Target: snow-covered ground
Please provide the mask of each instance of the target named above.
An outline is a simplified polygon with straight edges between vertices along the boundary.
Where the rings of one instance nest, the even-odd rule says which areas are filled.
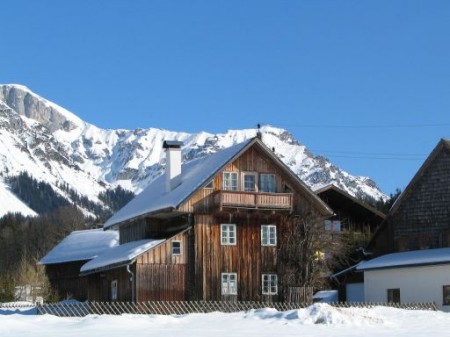
[[[426,311],[413,311],[382,307],[370,309],[356,309],[352,308],[338,309],[325,304],[316,304],[304,309],[282,312],[271,309],[252,310],[252,311],[227,314],[223,313],[196,314],[167,316],[155,315],[141,315],[101,316],[95,315],[79,318],[63,318],[47,315],[39,316],[33,315],[33,310],[25,310],[20,313],[0,309],[0,336],[17,337],[89,336],[94,337],[153,336],[173,336],[194,337],[212,336],[216,337],[229,336],[275,336],[279,337],[290,336],[306,336],[310,337],[325,336],[359,336],[370,337],[374,336],[417,337],[430,336],[437,337],[449,335],[450,313]]]

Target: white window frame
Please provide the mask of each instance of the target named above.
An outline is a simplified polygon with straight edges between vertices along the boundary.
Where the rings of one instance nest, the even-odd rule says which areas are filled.
[[[118,281],[116,280],[112,280],[111,283],[111,300],[113,301],[117,301],[118,297]]]
[[[340,220],[325,220],[325,231],[330,232],[341,232],[342,230],[342,224]]]
[[[220,235],[221,245],[236,245],[237,239],[237,229],[236,224],[221,224]]]
[[[258,176],[257,172],[243,172],[242,175],[242,183],[241,190],[247,192],[257,192],[258,190]],[[248,176],[252,176],[254,180],[253,185],[253,186],[251,189],[246,187],[246,177]]]
[[[259,188],[260,192],[271,193],[276,193],[276,175],[272,173],[261,173],[260,176],[259,184]],[[270,177],[268,176],[273,177],[273,190],[270,190],[270,188],[265,188],[270,186],[271,185],[265,186],[262,185],[265,183],[265,178],[263,177]]]
[[[276,225],[270,224],[272,225],[261,225],[261,245],[264,246],[276,246],[277,244],[277,234]]]
[[[172,255],[177,256],[181,255],[182,253],[182,244],[180,240],[176,240],[172,241],[171,245],[171,249]],[[179,245],[179,247],[177,248],[179,251],[180,252],[175,252],[175,249],[174,244],[175,244],[178,243]]]
[[[221,273],[221,294],[224,295],[237,295],[237,273]]]
[[[223,172],[222,177],[223,183],[222,181],[223,189],[223,190],[236,191],[239,189],[239,177],[238,172],[230,172],[226,171],[228,172]]]
[[[277,274],[262,274],[262,294],[265,295],[277,295],[278,293],[278,278]]]

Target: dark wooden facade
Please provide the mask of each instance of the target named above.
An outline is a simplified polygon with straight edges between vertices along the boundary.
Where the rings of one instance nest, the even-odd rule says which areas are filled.
[[[435,148],[391,209],[386,220],[368,247],[378,255],[395,252],[422,249],[449,247],[450,243],[450,140],[441,140]]]
[[[205,185],[195,191],[175,210],[155,212],[134,222],[119,225],[121,244],[147,238],[169,238],[162,244],[142,254],[133,262],[132,269],[134,274],[135,290],[134,301],[161,300],[283,300],[286,289],[282,289],[282,284],[278,254],[282,236],[278,234],[289,224],[291,215],[313,214],[322,221],[331,214],[326,205],[315,195],[272,153],[261,144],[257,143],[232,160],[212,177],[212,184]],[[119,300],[133,300],[133,293],[129,274],[124,268],[107,271],[89,276],[90,299],[107,300],[109,295],[104,290],[113,279],[127,284],[119,287]],[[258,182],[254,191],[243,191],[243,174],[251,172],[259,180],[261,174],[275,174],[275,190],[270,193],[259,191]],[[261,245],[261,225],[275,225],[277,233],[277,246]],[[237,294],[222,295],[222,273],[235,273],[237,277]],[[262,295],[262,274],[278,275],[278,290],[276,294]],[[221,245],[221,224],[236,224],[236,243],[232,245]],[[233,191],[223,190],[223,172],[238,172],[238,189]],[[171,248],[173,240],[181,243],[181,254],[173,256]]]
[[[60,298],[65,299],[70,299],[74,298],[83,301],[88,298],[88,294],[87,277],[79,277],[81,266],[88,261],[75,261],[75,262],[52,264],[45,265],[46,273],[53,290],[55,290]]]

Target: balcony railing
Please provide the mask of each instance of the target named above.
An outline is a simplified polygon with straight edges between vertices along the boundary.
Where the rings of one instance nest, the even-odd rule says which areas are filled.
[[[215,204],[221,208],[226,207],[249,208],[267,209],[274,210],[288,210],[292,209],[293,199],[292,193],[262,193],[254,192],[232,191],[218,191],[214,198]]]

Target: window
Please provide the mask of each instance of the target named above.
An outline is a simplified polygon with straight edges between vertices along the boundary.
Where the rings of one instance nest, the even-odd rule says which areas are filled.
[[[205,187],[207,189],[213,189],[214,188],[214,184],[212,179]]]
[[[179,241],[172,241],[172,255],[181,255],[181,242]]]
[[[257,182],[256,184],[257,178],[256,180],[257,176],[256,173],[244,173],[243,176],[243,190],[249,192],[255,192],[257,189]]]
[[[387,299],[388,303],[400,303],[400,289],[396,288],[397,289],[388,289],[387,292]]]
[[[262,294],[265,295],[276,295],[278,290],[277,283],[277,275],[275,274],[262,274]]]
[[[234,191],[238,190],[238,173],[236,172],[223,172],[223,189],[226,190],[234,190]]]
[[[450,285],[446,285],[444,286],[443,287],[443,305],[450,305]]]
[[[274,225],[262,225],[261,228],[261,244],[264,246],[276,246],[277,242],[276,226]]]
[[[325,230],[328,231],[340,232],[342,227],[341,225],[341,221],[339,220],[325,220]]]
[[[236,245],[236,225],[234,224],[221,224],[221,244],[224,245]]]
[[[273,174],[261,174],[260,177],[260,191],[263,192],[275,193],[276,191],[275,175]]]
[[[222,295],[237,295],[237,273],[223,273],[221,274],[222,278]]]
[[[113,280],[111,283],[111,299],[112,301],[116,301],[118,298],[118,285],[117,280]]]

